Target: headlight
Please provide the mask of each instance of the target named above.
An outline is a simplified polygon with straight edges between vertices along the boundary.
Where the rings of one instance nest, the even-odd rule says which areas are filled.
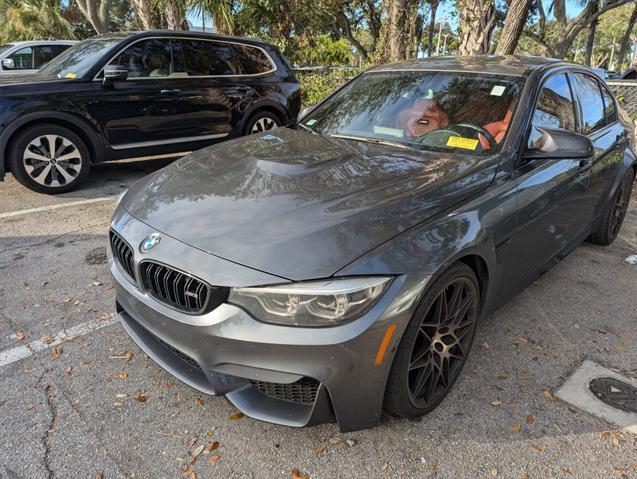
[[[290,326],[320,327],[336,325],[359,317],[369,310],[377,301],[390,283],[390,277],[360,277],[356,278],[336,279],[251,288],[233,288],[227,301],[245,309],[258,319],[265,322]]]

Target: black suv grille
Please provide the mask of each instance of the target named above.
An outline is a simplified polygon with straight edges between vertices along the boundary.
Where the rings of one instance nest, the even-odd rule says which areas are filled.
[[[162,264],[151,261],[142,261],[139,267],[139,272],[142,285],[145,290],[156,299],[177,309],[190,314],[201,314],[212,310],[226,300],[229,292],[228,288],[216,287],[211,286],[201,280]]]
[[[133,257],[134,257],[132,248],[128,244],[128,243],[115,232],[111,230],[109,234],[110,238],[110,243],[113,255],[116,260],[129,277],[134,281],[136,280],[135,275],[134,264]]]
[[[315,402],[320,382],[311,378],[305,377],[291,384],[283,384],[259,381],[250,381],[254,386],[267,396],[277,399],[282,400],[307,404],[311,404]]]

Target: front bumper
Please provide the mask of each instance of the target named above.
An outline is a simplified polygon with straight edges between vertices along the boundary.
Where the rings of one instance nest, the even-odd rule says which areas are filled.
[[[342,431],[350,431],[370,427],[379,423],[387,377],[400,338],[428,278],[424,276],[401,276],[396,278],[378,303],[363,317],[344,325],[326,328],[298,328],[266,324],[256,320],[240,308],[224,303],[209,313],[199,316],[186,315],[151,298],[124,274],[110,255],[109,266],[117,285],[117,309],[119,318],[131,338],[158,364],[185,383],[205,393],[224,396],[242,412],[251,417],[287,426],[305,426],[337,420]],[[143,256],[188,271],[215,286],[240,286],[280,283],[286,280],[247,268],[203,252],[164,235],[160,246]],[[155,231],[118,208],[112,228],[132,245],[138,245],[146,236]],[[389,329],[393,330],[384,356],[378,361],[379,350]],[[134,248],[136,266],[142,255]]]

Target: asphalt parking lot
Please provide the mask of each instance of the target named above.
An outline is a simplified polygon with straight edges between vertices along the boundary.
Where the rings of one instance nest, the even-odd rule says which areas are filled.
[[[294,430],[242,417],[223,398],[204,396],[174,379],[144,356],[114,320],[114,291],[105,266],[105,248],[109,220],[117,195],[139,178],[171,161],[167,159],[104,164],[94,168],[85,189],[55,197],[39,195],[20,187],[10,175],[0,187],[0,478],[243,478],[308,477],[315,478],[419,477],[443,478],[612,478],[637,477],[637,436],[616,430],[615,426],[557,399],[553,393],[586,358],[630,377],[637,377],[637,266],[624,263],[626,257],[637,253],[637,192],[620,236],[611,248],[585,244],[504,307],[482,321],[468,365],[452,393],[437,410],[416,422],[385,416],[381,427],[342,435],[334,424]]]

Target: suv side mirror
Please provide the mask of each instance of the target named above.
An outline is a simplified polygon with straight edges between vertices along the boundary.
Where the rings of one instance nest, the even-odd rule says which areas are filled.
[[[103,82],[106,86],[114,81],[123,81],[127,79],[128,75],[128,69],[121,65],[107,65],[104,67]]]
[[[11,70],[15,68],[15,63],[13,59],[9,58],[6,58],[2,60],[2,65],[4,69]]]
[[[535,141],[533,147],[528,149],[523,157],[526,159],[581,159],[590,158],[594,153],[594,148],[592,143],[586,136],[573,132],[555,129],[536,127],[542,136]]]

